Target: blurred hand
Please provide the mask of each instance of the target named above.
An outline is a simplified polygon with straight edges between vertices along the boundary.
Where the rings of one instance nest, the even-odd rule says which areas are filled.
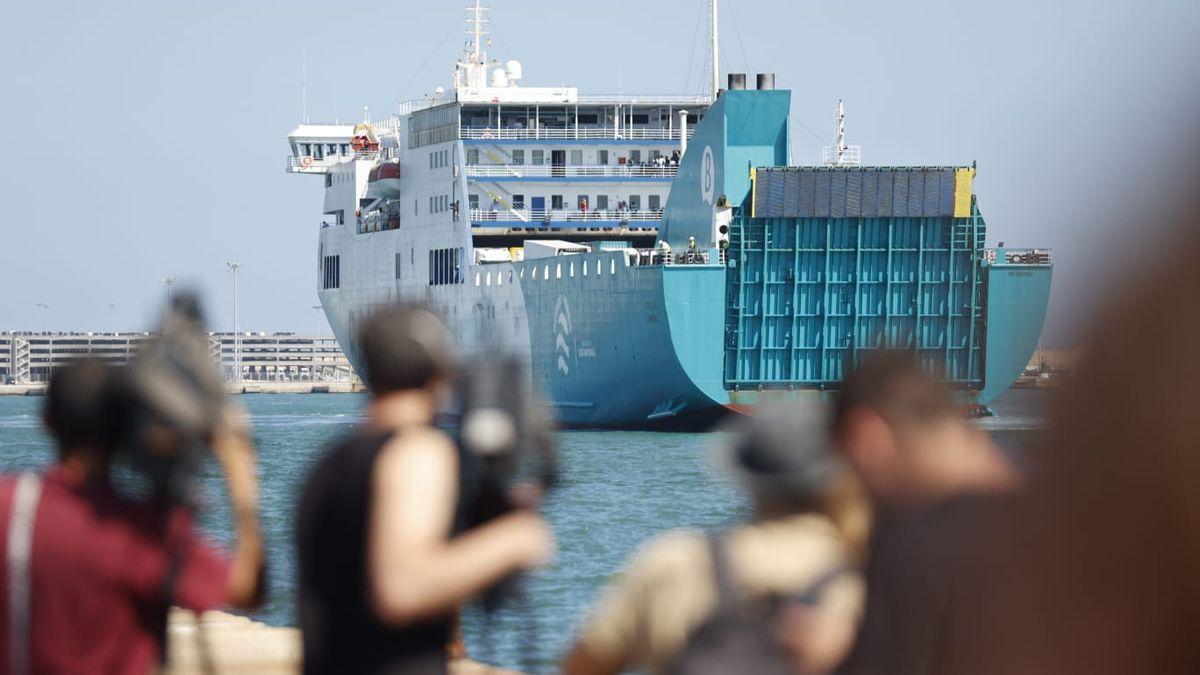
[[[258,483],[256,473],[256,460],[253,447],[249,440],[248,416],[241,405],[230,403],[221,421],[214,431],[212,445],[214,454],[221,465],[227,481],[231,500],[237,515],[245,515],[240,511],[257,509]]]
[[[518,566],[525,569],[543,566],[552,561],[556,552],[556,543],[552,532],[545,520],[535,512],[527,510],[520,510],[501,517],[502,525],[507,539],[513,547]]]

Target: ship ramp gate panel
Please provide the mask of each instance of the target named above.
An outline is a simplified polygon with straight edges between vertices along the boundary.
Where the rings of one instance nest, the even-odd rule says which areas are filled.
[[[971,193],[974,169],[959,167],[929,168],[793,167],[756,170],[751,194],[735,218],[730,232],[724,375],[727,390],[834,389],[852,365],[872,349],[887,348],[913,350],[925,366],[961,389],[982,388],[985,323],[983,258],[986,227]]]

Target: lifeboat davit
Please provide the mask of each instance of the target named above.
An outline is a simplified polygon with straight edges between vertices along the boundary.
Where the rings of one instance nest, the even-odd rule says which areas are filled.
[[[367,190],[367,196],[374,198],[396,198],[400,196],[401,178],[400,164],[396,162],[384,162],[369,171]]]

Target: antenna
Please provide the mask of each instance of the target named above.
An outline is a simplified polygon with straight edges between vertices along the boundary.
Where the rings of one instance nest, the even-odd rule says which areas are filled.
[[[302,109],[301,122],[308,125],[309,119],[307,113],[307,43],[302,44]]]
[[[850,146],[846,144],[846,126],[844,105],[842,100],[838,99],[835,111],[836,123],[835,145],[823,147],[823,164],[833,166],[852,166],[861,165],[861,148],[857,146]]]
[[[712,100],[716,101],[719,91],[718,41],[718,27],[717,0],[710,0],[710,38],[712,69]]]
[[[489,22],[486,17],[487,7],[483,5],[482,0],[476,0],[466,8],[468,14],[467,21],[468,25],[467,32],[470,37],[465,46],[462,60],[456,65],[455,78],[455,89],[466,87],[487,87],[487,57],[484,45],[490,44],[490,38],[484,40],[488,33],[487,26]]]

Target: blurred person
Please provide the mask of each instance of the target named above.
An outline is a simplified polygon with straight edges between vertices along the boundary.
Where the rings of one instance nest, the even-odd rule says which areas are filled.
[[[1194,212],[1163,213],[1154,218],[1186,226],[1161,253],[1162,265],[1141,269],[1140,278],[1124,278],[1102,315],[1090,323],[1082,357],[1056,396],[1019,515],[1023,524],[1005,597],[1008,601],[994,623],[1007,627],[977,655],[983,673],[1053,673],[1089,675],[1178,674],[1200,672],[1200,448],[1197,426],[1200,398],[1195,384],[1200,378],[1200,308],[1194,300],[1200,288],[1200,241]]]
[[[300,615],[306,673],[445,673],[459,605],[516,572],[546,563],[553,553],[553,538],[542,518],[530,509],[517,509],[457,536],[452,536],[459,499],[459,457],[453,440],[432,425],[453,370],[449,333],[438,317],[421,307],[401,306],[379,310],[358,326],[356,348],[371,397],[364,426],[327,452],[311,473],[299,512]]]
[[[6,673],[148,673],[158,668],[164,658],[168,607],[173,604],[199,612],[228,604],[247,609],[260,603],[263,591],[264,556],[257,512],[257,487],[252,449],[232,416],[215,434],[211,445],[226,477],[236,525],[236,542],[232,559],[202,541],[194,529],[191,511],[184,506],[132,499],[119,492],[110,479],[110,470],[125,415],[120,374],[98,360],[82,359],[54,372],[44,406],[44,422],[57,443],[57,461],[39,477],[31,473],[0,478],[0,548],[4,549],[5,585],[0,590],[0,660]]]
[[[850,645],[858,619],[862,592],[857,569],[857,554],[867,527],[867,515],[855,480],[833,452],[823,407],[807,403],[765,412],[761,418],[740,420],[722,453],[722,462],[749,494],[755,508],[751,521],[717,535],[688,532],[666,534],[648,543],[604,596],[584,627],[564,667],[568,675],[610,674],[637,667],[660,673],[728,672],[731,661],[747,673],[821,673],[838,663]]]
[[[994,576],[1002,573],[997,535],[1005,528],[1019,480],[1015,471],[983,431],[968,421],[947,386],[924,371],[912,352],[881,351],[868,355],[844,382],[837,397],[834,430],[838,450],[859,476],[873,504],[874,517],[866,569],[867,597],[863,623],[850,655],[838,672],[857,675],[971,672],[964,661],[972,642],[986,638],[975,609],[991,600]]]

